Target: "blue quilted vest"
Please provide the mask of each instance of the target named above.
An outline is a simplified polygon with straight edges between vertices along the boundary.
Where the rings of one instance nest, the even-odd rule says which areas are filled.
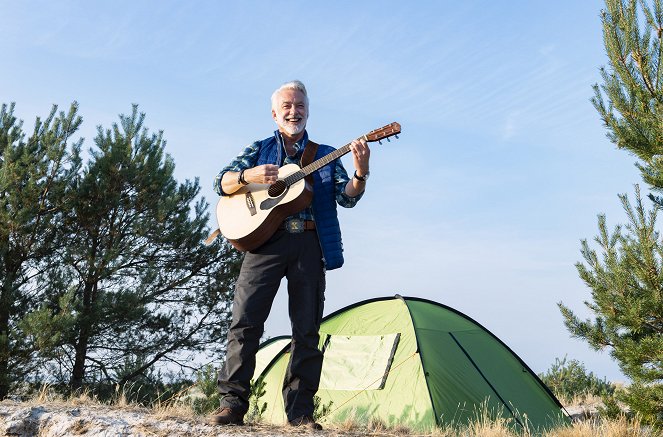
[[[312,204],[312,209],[316,224],[316,229],[320,242],[323,255],[323,261],[327,270],[331,270],[341,267],[344,262],[340,225],[338,220],[335,194],[334,177],[335,161],[322,167],[312,175],[314,180],[313,188],[314,192]],[[275,135],[260,141],[260,149],[256,165],[271,164],[282,165],[284,151],[281,141],[279,132],[275,131]],[[332,146],[320,144],[316,153],[315,160],[327,155],[335,150]],[[303,141],[305,145],[308,139],[306,132]]]

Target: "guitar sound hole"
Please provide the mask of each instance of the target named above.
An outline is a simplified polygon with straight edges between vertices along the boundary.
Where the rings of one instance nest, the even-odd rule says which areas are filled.
[[[268,195],[271,197],[276,197],[281,195],[287,187],[285,182],[283,181],[285,180],[278,180],[268,188]]]

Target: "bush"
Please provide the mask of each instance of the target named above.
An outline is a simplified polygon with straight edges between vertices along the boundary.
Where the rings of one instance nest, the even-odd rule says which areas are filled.
[[[331,401],[327,404],[322,404],[320,397],[314,396],[313,400],[314,402],[314,412],[313,416],[315,421],[321,420],[331,412],[331,408],[333,404],[333,401]]]
[[[266,394],[265,383],[262,377],[255,381],[251,380],[251,388],[249,400],[249,409],[245,420],[251,423],[260,422],[261,418],[267,407],[265,402],[260,402],[261,397]]]
[[[611,397],[615,391],[615,386],[605,379],[599,379],[593,372],[588,372],[583,364],[576,360],[567,361],[566,355],[563,359],[556,358],[555,362],[547,372],[539,375],[541,379],[559,399],[570,400],[577,397],[584,397],[591,395],[602,397]]]
[[[629,406],[631,412],[630,417],[632,417],[635,412],[643,422],[647,424],[652,425],[658,430],[663,430],[663,384],[644,384],[641,382],[633,382],[627,389],[617,393],[617,400]]]
[[[208,364],[198,371],[196,380],[197,396],[192,396],[192,408],[196,414],[207,414],[219,408],[219,395],[217,385],[217,369],[213,366]]]

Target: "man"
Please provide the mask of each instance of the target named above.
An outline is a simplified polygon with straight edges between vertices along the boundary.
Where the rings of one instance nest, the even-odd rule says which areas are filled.
[[[285,220],[280,229],[260,247],[246,253],[235,289],[232,323],[229,329],[226,362],[217,379],[222,403],[213,418],[215,424],[243,424],[243,418],[247,411],[251,379],[255,369],[255,357],[268,315],[281,280],[285,276],[288,282],[289,312],[292,328],[291,356],[284,383],[283,396],[289,425],[322,429],[313,419],[313,398],[318,388],[323,357],[318,347],[319,337],[318,332],[323,312],[325,284],[325,271],[340,267],[343,263],[341,235],[335,204],[352,208],[363,195],[368,176],[370,151],[364,139],[350,143],[355,171],[350,179],[339,158],[314,172],[313,200],[310,206]],[[248,183],[272,184],[277,181],[279,166],[292,163],[300,164],[305,148],[312,147],[305,129],[309,113],[309,104],[305,85],[298,80],[282,84],[271,96],[272,116],[278,127],[273,136],[251,144],[215,178],[214,186],[219,195],[230,195]],[[331,146],[319,145],[314,160],[334,151]]]

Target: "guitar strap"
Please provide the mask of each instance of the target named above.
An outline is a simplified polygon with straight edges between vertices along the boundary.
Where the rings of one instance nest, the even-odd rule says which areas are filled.
[[[204,242],[205,245],[209,245],[213,243],[213,242],[221,233],[220,228],[218,228],[212,232]]]
[[[307,145],[306,145],[300,161],[300,164],[302,168],[312,163],[316,155],[319,144],[316,143],[308,139]]]
[[[301,158],[300,161],[300,165],[302,168],[312,163],[316,155],[319,144],[312,141],[308,140]],[[218,227],[216,230],[212,232],[204,242],[205,245],[210,245],[221,233]],[[313,182],[310,175],[306,177],[306,178],[312,187]]]

